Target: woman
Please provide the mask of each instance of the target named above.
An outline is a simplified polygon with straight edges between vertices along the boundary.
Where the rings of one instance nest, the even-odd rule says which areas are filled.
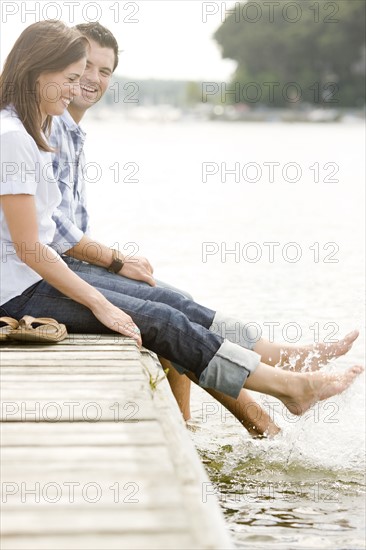
[[[173,361],[178,362],[191,371],[202,387],[211,388],[236,398],[243,387],[269,394],[280,399],[292,413],[301,414],[317,401],[344,391],[362,371],[362,367],[354,367],[341,375],[289,372],[273,368],[260,362],[260,352],[270,364],[280,359],[280,350],[252,341],[241,332],[239,345],[223,339],[216,327],[233,321],[178,294],[163,288],[128,285],[125,293],[91,287],[85,274],[83,280],[70,270],[60,257],[47,245],[52,241],[54,226],[51,216],[60,199],[56,183],[51,176],[50,149],[45,138],[52,115],[60,115],[79,92],[79,80],[85,66],[86,41],[75,31],[56,21],[44,21],[30,26],[19,37],[7,59],[1,78],[1,101],[2,165],[0,222],[2,227],[1,248],[2,281],[0,315],[19,318],[25,315],[55,317],[73,332],[100,333],[114,331],[133,338],[136,342]]]

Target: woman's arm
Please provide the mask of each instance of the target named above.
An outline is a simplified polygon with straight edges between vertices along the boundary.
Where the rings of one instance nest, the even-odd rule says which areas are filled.
[[[0,200],[15,250],[19,258],[52,286],[73,300],[89,308],[101,323],[112,330],[133,338],[141,346],[141,336],[132,330],[136,327],[131,317],[109,302],[102,294],[71,271],[56,252],[50,247],[39,242],[37,218],[34,195],[17,194],[19,195],[3,195]]]

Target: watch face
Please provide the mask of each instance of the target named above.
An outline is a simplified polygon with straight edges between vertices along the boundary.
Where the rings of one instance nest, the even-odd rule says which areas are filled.
[[[108,269],[109,272],[118,273],[122,268],[124,264],[124,262],[120,256],[119,255],[118,251],[114,250],[113,253],[113,260],[111,264]]]
[[[109,269],[115,273],[118,273],[122,268],[124,264],[121,258],[115,258],[112,263]]]

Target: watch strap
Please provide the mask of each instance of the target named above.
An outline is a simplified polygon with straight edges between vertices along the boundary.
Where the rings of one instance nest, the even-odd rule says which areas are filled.
[[[124,264],[124,262],[120,256],[118,251],[114,249],[112,251],[113,255],[112,258],[112,262],[108,268],[108,271],[116,274],[117,273],[121,270]]]

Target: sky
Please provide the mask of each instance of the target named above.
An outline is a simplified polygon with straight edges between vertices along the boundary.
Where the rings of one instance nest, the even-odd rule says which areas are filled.
[[[62,20],[69,25],[97,20],[111,30],[116,37],[120,47],[123,51],[116,75],[138,78],[228,81],[235,68],[235,63],[230,60],[222,60],[218,45],[212,38],[213,33],[221,24],[225,9],[230,9],[234,2],[191,0],[170,0],[102,1],[76,0],[54,1],[50,0],[34,1],[12,1],[2,0],[1,5],[1,66],[19,34],[24,28],[38,20],[54,18]]]

